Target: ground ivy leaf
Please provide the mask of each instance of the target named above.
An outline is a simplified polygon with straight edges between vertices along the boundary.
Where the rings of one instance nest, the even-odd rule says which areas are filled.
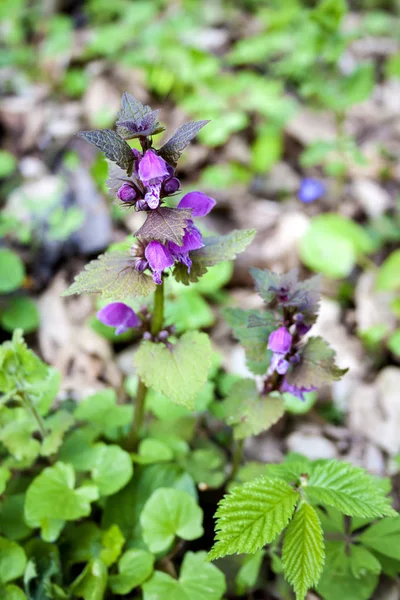
[[[99,256],[98,258],[90,262],[81,273],[77,275],[74,282],[63,294],[63,296],[86,293],[100,293],[103,298],[112,298],[115,300],[123,300],[131,297],[146,296],[154,292],[156,285],[150,276],[135,270],[135,259],[125,252],[110,252]]]
[[[94,447],[93,464],[91,471],[92,479],[98,489],[101,496],[108,496],[114,494],[125,486],[131,478],[133,474],[133,468],[132,461],[128,452],[116,445],[109,445],[102,443],[97,443]]]
[[[154,561],[154,557],[150,552],[139,549],[130,549],[123,554],[118,563],[118,574],[109,577],[109,584],[114,594],[124,595],[130,593],[136,587],[142,584],[149,578],[153,571]]]
[[[99,559],[95,559],[88,563],[76,580],[71,584],[70,589],[73,595],[86,600],[102,600],[106,589],[108,573],[107,572],[107,566]]]
[[[324,550],[324,543],[322,527],[317,514],[313,507],[306,503],[302,503],[296,512],[285,533],[282,554],[282,558],[285,577],[294,588],[296,595],[296,600],[304,600],[306,596],[308,589],[316,585],[320,578],[323,568],[325,555]]]
[[[135,355],[134,362],[137,374],[142,379],[146,385],[163,394],[176,403],[193,409],[196,396],[206,381],[211,365],[212,351],[209,338],[205,333],[195,332],[186,332],[171,349],[162,344],[144,341]]]
[[[271,543],[287,524],[292,515],[296,504],[299,498],[299,494],[285,482],[262,476],[252,481],[236,487],[221,500],[215,515],[216,521],[216,532],[215,543],[208,556],[212,560],[231,554],[254,553],[259,550],[267,543]]]
[[[301,387],[310,387],[314,386],[318,388],[324,385],[329,384],[340,379],[349,369],[341,369],[335,365],[335,359],[336,353],[322,337],[310,337],[304,347],[299,350],[300,362],[294,366],[292,370],[287,373],[286,378],[289,384]]]
[[[31,529],[26,524],[24,520],[24,513],[25,493],[19,493],[12,495],[7,495],[2,501],[0,515],[0,531],[10,540],[17,541],[26,538],[31,533]]]
[[[386,497],[384,492],[377,486],[373,477],[363,470],[344,462],[338,462],[334,460],[328,460],[315,467],[305,488],[307,494],[311,499],[319,504],[325,504],[336,508],[346,515],[360,517],[370,517],[397,516],[396,512],[390,507],[390,499]]]
[[[191,495],[185,492],[170,488],[160,488],[153,493],[143,508],[140,518],[144,541],[152,553],[162,552],[168,549],[176,536],[186,540],[193,540],[202,536],[203,532],[202,522],[203,512]]]
[[[244,439],[251,436],[256,436],[272,427],[283,415],[285,411],[284,399],[280,396],[275,396],[259,397],[258,394],[256,398],[243,397],[235,414],[228,418],[227,423],[234,426],[234,439]]]
[[[205,274],[208,268],[222,262],[235,259],[237,255],[244,251],[255,235],[255,230],[235,230],[225,236],[213,236],[204,238],[204,245],[201,249],[190,252],[190,257],[192,261],[192,266],[189,274],[186,266],[179,262],[175,267],[173,273],[176,280],[186,285],[192,282],[197,282],[201,276]]]
[[[206,562],[206,552],[187,552],[185,555],[178,580],[163,572],[156,571],[151,579],[143,585],[143,600],[179,600],[220,600],[226,589],[225,578],[222,572],[216,567]]]
[[[116,562],[120,555],[124,544],[125,543],[125,539],[118,525],[114,524],[108,528],[108,530],[103,533],[101,540],[102,547],[101,549],[99,558],[108,566],[112,565]]]
[[[96,486],[84,486],[75,490],[75,474],[72,466],[58,461],[54,466],[45,469],[35,478],[27,489],[25,503],[25,519],[30,527],[48,526],[48,519],[51,514],[51,521],[61,521],[76,520],[84,516],[89,516],[91,509],[91,502],[99,498]]]
[[[276,322],[271,314],[270,320],[265,314],[266,320],[264,326],[249,327],[249,323],[251,323],[253,318],[256,318],[261,315],[258,310],[244,310],[240,308],[227,308],[223,310],[223,315],[228,324],[232,327],[235,337],[241,344],[244,348],[246,353],[246,362],[248,367],[253,373],[262,375],[266,373],[268,367],[270,362],[266,354],[266,348],[270,334],[276,327]]]
[[[88,422],[92,426],[96,428],[108,438],[111,438],[111,434],[116,430],[130,424],[133,416],[133,407],[129,405],[121,405],[117,404],[117,397],[115,389],[107,388],[90,395],[80,402],[74,412],[75,419]]]
[[[161,207],[157,209],[149,211],[145,222],[135,233],[135,237],[139,236],[145,239],[158,240],[164,244],[171,241],[178,245],[182,245],[184,231],[191,216],[191,210],[174,208]]]
[[[0,583],[4,584],[20,577],[23,575],[27,561],[25,553],[22,547],[14,541],[10,541],[3,537],[0,537]]]
[[[70,413],[64,410],[59,410],[45,419],[45,426],[49,433],[43,441],[41,446],[40,453],[43,456],[49,456],[57,452],[63,442],[64,434],[74,425],[74,418]]]
[[[200,130],[210,121],[207,120],[200,121],[193,121],[186,123],[179,127],[170,139],[158,150],[158,154],[171,165],[175,166],[177,163],[183,151]]]
[[[131,175],[134,161],[134,156],[131,148],[117,133],[111,130],[105,129],[104,130],[82,131],[78,135],[101,150],[109,160],[113,161],[120,167],[126,171],[128,175]]]

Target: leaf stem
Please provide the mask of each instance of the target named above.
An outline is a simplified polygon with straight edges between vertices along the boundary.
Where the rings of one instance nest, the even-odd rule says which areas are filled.
[[[135,410],[134,415],[126,446],[129,451],[135,451],[137,447],[140,437],[140,431],[142,427],[145,413],[145,402],[148,390],[143,381],[139,378],[135,404]],[[154,296],[154,308],[151,326],[151,332],[155,337],[161,330],[163,325],[164,315],[164,280],[161,284],[157,286]]]
[[[240,467],[242,461],[243,455],[244,443],[245,439],[240,439],[236,444],[233,455],[232,464],[232,468],[230,474],[226,483],[228,483],[234,479]]]
[[[45,439],[47,434],[46,427],[43,419],[33,402],[30,399],[26,398],[25,394],[22,394],[22,402],[31,412],[33,416],[37,423],[42,439]]]

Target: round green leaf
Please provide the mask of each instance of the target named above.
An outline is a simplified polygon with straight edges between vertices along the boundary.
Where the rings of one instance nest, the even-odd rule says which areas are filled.
[[[152,553],[162,552],[168,549],[176,536],[186,540],[193,540],[201,537],[203,533],[202,520],[203,512],[192,497],[188,493],[170,488],[160,488],[154,492],[145,505],[140,517],[140,521],[143,532],[143,538]]]
[[[14,155],[9,152],[5,150],[0,150],[0,178],[6,177],[14,172],[17,166],[17,161]]]
[[[0,530],[8,539],[17,541],[27,537],[30,534],[31,530],[24,521],[24,512],[25,494],[21,493],[5,497],[1,504],[0,511]]]
[[[388,256],[388,257],[381,266],[378,273],[376,284],[378,290],[387,291],[395,290],[400,289],[400,249],[398,249]]]
[[[119,575],[114,575],[109,577],[109,582],[111,589],[114,594],[119,594],[124,595],[130,593],[132,589],[140,585],[149,578],[153,571],[154,557],[151,553],[144,550],[131,549],[123,554],[118,563],[118,567]]]
[[[0,582],[4,584],[21,576],[24,572],[26,564],[26,556],[22,547],[15,542],[7,540],[6,538],[0,538]]]
[[[25,272],[24,264],[16,253],[6,248],[0,248],[0,293],[9,293],[19,288],[24,280]]]
[[[3,329],[10,332],[17,328],[21,329],[26,333],[36,330],[39,324],[39,313],[35,302],[31,299],[27,297],[17,297],[11,299],[8,306],[2,314],[0,318]]]
[[[309,228],[303,237],[300,244],[300,258],[306,266],[331,278],[341,278],[349,275],[355,264],[359,254],[370,252],[374,249],[373,243],[360,225],[338,214],[330,213],[321,215],[313,219]]]
[[[94,464],[91,470],[91,475],[94,482],[99,490],[101,496],[108,496],[114,494],[126,485],[133,475],[133,467],[131,458],[129,454],[117,445],[109,445],[102,443],[95,444],[95,453]]]
[[[5,586],[5,594],[4,599],[7,600],[26,600],[26,596],[24,592],[17,586],[13,584],[12,584]]]
[[[107,566],[99,559],[95,559],[86,565],[86,566],[82,572],[72,584],[71,589],[73,596],[76,596],[85,600],[103,600],[107,582]]]

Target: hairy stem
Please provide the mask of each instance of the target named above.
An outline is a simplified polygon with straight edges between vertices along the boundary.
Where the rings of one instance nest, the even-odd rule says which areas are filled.
[[[42,439],[46,439],[45,438],[47,434],[46,427],[43,419],[33,402],[24,396],[22,400],[23,404],[30,410],[33,416],[37,423]]]
[[[140,438],[140,431],[142,427],[145,413],[145,402],[148,389],[142,380],[139,377],[138,387],[135,404],[135,409],[134,416],[131,427],[126,446],[128,450],[135,452]],[[151,326],[151,333],[156,336],[160,331],[162,329],[164,316],[164,281],[159,285],[157,287],[154,296],[154,308]]]
[[[232,462],[232,467],[227,483],[234,479],[240,467],[242,461],[243,455],[244,443],[244,439],[237,441],[234,451]]]

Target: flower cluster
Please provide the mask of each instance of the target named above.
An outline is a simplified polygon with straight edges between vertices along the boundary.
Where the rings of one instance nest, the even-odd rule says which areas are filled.
[[[141,333],[144,340],[158,341],[166,343],[171,333],[174,333],[174,326],[167,327],[159,332],[154,337],[150,331],[150,325],[151,315],[146,308],[142,309],[138,315],[130,306],[122,302],[111,302],[97,312],[97,318],[106,326],[115,328],[115,334],[120,335],[132,329],[138,330],[138,333]]]

